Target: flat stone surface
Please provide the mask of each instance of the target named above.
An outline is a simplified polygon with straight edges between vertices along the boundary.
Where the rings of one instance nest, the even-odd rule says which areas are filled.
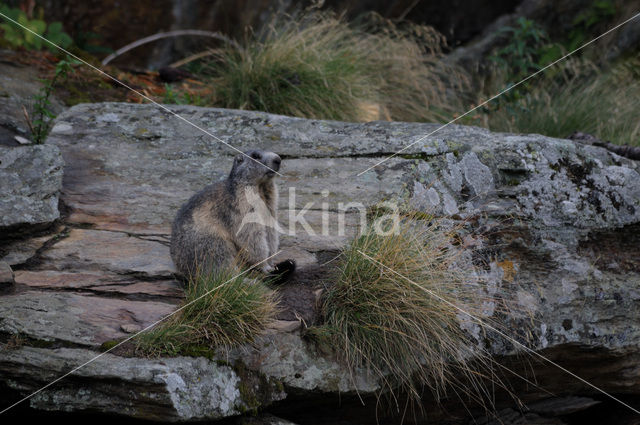
[[[171,277],[175,270],[169,255],[169,249],[166,245],[153,241],[145,240],[119,232],[89,230],[85,229],[72,229],[66,237],[62,238],[48,250],[42,254],[42,259],[57,270],[87,270],[100,270],[123,274],[138,273],[147,276]]]
[[[143,281],[102,272],[71,272],[52,270],[39,270],[35,271],[19,270],[16,274],[16,283],[33,288],[52,289],[82,289],[97,293],[103,292],[124,295],[130,295],[172,297],[179,298],[183,296],[182,284],[175,280],[163,280]]]
[[[126,333],[121,330],[121,325],[132,324],[146,327],[175,310],[175,305],[154,301],[136,301],[60,292],[48,292],[29,291],[0,297],[0,331],[12,334],[19,332],[29,337],[44,341],[85,346],[96,348],[106,341],[125,337]]]
[[[247,368],[258,371],[267,377],[278,380],[294,391],[303,391],[333,393],[351,393],[360,392],[365,394],[374,392],[381,387],[372,375],[363,370],[358,370],[352,375],[334,359],[327,357],[319,356],[317,352],[309,347],[297,333],[281,333],[277,335],[267,335],[255,342],[256,349],[242,347],[231,351],[229,355],[230,359],[240,359]]]
[[[76,223],[89,223],[101,229],[118,230],[142,234],[151,233],[168,234],[175,212],[191,195],[206,185],[227,176],[232,164],[234,154],[209,143],[189,129],[178,127],[165,128],[154,118],[154,131],[159,133],[179,130],[186,131],[178,136],[155,136],[151,141],[139,139],[132,127],[134,134],[126,136],[120,124],[130,120],[119,108],[109,113],[110,122],[99,122],[90,134],[81,129],[82,145],[56,130],[63,121],[65,130],[70,126],[76,131],[80,125],[90,124],[75,113],[94,113],[92,109],[78,104],[71,119],[63,114],[48,141],[60,146],[68,165],[65,170],[64,201],[72,210],[69,221]],[[278,183],[280,190],[280,210],[289,208],[319,210],[325,201],[335,212],[341,203],[360,202],[363,198],[370,204],[400,195],[406,185],[403,181],[404,169],[411,165],[406,160],[392,159],[388,165],[377,172],[356,176],[369,163],[360,158],[345,158],[316,155],[316,150],[308,149],[297,153],[301,156],[313,153],[312,158],[301,157],[288,153],[289,158],[283,162],[283,178]],[[268,148],[287,153],[284,146]],[[326,198],[320,196],[323,189],[329,191]],[[243,125],[233,119],[229,124]],[[293,140],[288,139],[286,146],[292,145]],[[126,137],[132,137],[131,143],[127,143]],[[292,187],[296,192],[290,195]]]
[[[49,235],[31,237],[24,239],[13,239],[2,242],[2,246],[0,248],[0,261],[4,261],[12,266],[23,264],[36,255],[36,254],[47,242],[56,237],[55,235],[61,233],[63,227],[59,226]]]

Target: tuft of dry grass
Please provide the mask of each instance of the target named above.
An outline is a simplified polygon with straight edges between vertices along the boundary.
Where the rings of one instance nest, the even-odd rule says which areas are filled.
[[[440,63],[443,37],[429,27],[414,26],[401,30],[385,20],[368,20],[366,24],[348,24],[343,19],[328,14],[317,13],[298,17],[279,17],[262,33],[250,35],[241,50],[231,46],[221,47],[203,69],[212,76],[214,91],[214,104],[221,107],[254,110],[308,118],[359,121],[382,119],[402,121],[443,121],[462,108],[462,101],[454,91],[460,92],[467,88],[469,79],[462,70]]]
[[[518,109],[518,113],[511,113],[503,109],[495,112],[489,118],[489,126],[491,130],[524,133],[538,133],[553,137],[565,138],[576,131],[592,134],[601,139],[618,144],[640,145],[640,121],[637,114],[640,109],[640,84],[614,85],[609,78],[597,78],[586,84],[579,84],[572,81],[562,87],[558,85],[534,91],[513,107]]]
[[[640,109],[640,79],[637,69],[639,58],[632,58],[604,71],[583,60],[566,60],[555,70],[533,86],[518,99],[508,102],[496,103],[490,112],[484,116],[485,125],[493,131],[504,131],[518,133],[536,133],[554,137],[565,138],[576,131],[592,134],[601,139],[617,144],[625,144],[640,146],[640,121],[637,114]]]
[[[258,281],[249,279],[244,276],[238,276],[231,271],[224,271],[214,275],[199,274],[188,284],[182,306],[187,306],[179,312],[149,331],[139,335],[136,340],[136,351],[141,354],[152,356],[166,355],[173,356],[194,351],[225,349],[251,342],[274,322],[278,309],[278,301],[274,292]]]
[[[329,290],[323,304],[324,326],[314,332],[329,339],[350,369],[365,368],[377,376],[388,394],[406,393],[413,402],[420,399],[425,388],[431,391],[436,400],[441,400],[451,392],[485,405],[490,396],[485,385],[485,379],[504,387],[491,370],[493,363],[491,358],[465,330],[471,321],[456,306],[476,317],[484,317],[485,302],[494,302],[484,290],[483,281],[473,269],[460,267],[462,250],[455,246],[457,229],[447,230],[436,220],[426,223],[410,215],[401,220],[396,232],[384,236],[371,229],[356,239],[345,249],[336,282]]]

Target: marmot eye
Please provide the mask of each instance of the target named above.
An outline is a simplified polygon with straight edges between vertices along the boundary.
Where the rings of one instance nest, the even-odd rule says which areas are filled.
[[[259,153],[255,152],[251,154],[251,157],[254,159],[261,159],[261,155]]]

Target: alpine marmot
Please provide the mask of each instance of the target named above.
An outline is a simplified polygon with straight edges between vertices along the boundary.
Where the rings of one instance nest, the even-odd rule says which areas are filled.
[[[276,219],[278,192],[273,178],[280,167],[281,159],[276,153],[255,149],[235,157],[231,172],[225,180],[209,185],[189,199],[179,210],[173,224],[170,250],[172,258],[179,272],[188,278],[204,273],[212,273],[228,267],[247,267],[260,263],[257,268],[266,273],[281,272],[291,272],[296,264],[289,260],[274,266],[272,260],[263,261],[277,252],[279,243],[278,226]]]

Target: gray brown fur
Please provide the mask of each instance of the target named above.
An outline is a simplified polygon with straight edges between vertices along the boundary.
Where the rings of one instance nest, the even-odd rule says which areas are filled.
[[[274,180],[275,171],[279,171],[280,157],[274,153],[260,150],[252,150],[235,158],[232,170],[227,179],[208,186],[190,198],[179,210],[173,224],[170,253],[178,271],[186,277],[192,277],[198,273],[212,273],[222,268],[251,266],[264,260],[277,252],[279,240],[274,220],[276,216],[278,193]],[[243,218],[267,215],[266,210],[270,215],[261,223],[253,221],[243,223]],[[258,268],[267,273],[273,270],[272,262],[268,261],[261,264]],[[257,195],[263,202],[255,202]]]

